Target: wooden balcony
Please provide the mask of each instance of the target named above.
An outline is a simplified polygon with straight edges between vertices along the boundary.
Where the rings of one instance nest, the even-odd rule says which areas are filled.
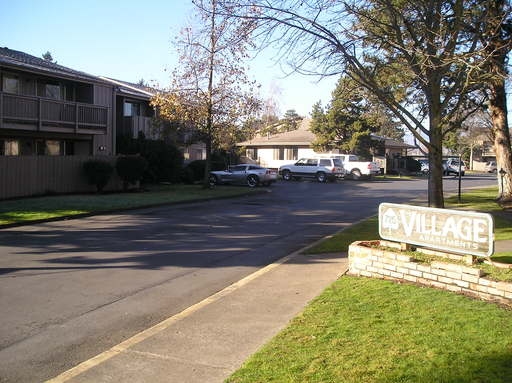
[[[16,95],[0,92],[0,129],[6,127],[7,123],[14,123],[29,124],[35,126],[37,130],[42,130],[43,126],[47,131],[54,127],[63,128],[72,132],[78,133],[85,132],[95,134],[106,134],[108,125],[108,107],[94,105],[82,103],[78,103],[47,99],[38,97]]]

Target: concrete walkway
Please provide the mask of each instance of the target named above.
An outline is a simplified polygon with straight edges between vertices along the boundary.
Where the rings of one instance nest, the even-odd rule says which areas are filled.
[[[294,253],[262,269],[201,302],[110,349],[49,381],[54,382],[124,382],[164,382],[197,383],[221,382],[240,367],[242,363],[282,329],[313,299],[347,270],[349,260],[342,254],[303,255]]]
[[[241,366],[243,362],[279,332],[313,299],[348,270],[348,260],[345,254],[301,255],[298,251],[268,266],[198,303],[91,359],[49,381],[53,383],[70,382],[79,383],[124,382],[207,383],[222,382]],[[495,252],[512,251],[512,241],[495,241]]]

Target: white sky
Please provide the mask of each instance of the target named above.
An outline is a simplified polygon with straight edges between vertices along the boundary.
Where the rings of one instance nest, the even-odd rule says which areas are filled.
[[[0,46],[21,51],[39,57],[48,50],[59,64],[91,74],[110,77],[136,83],[142,78],[147,81],[155,81],[163,87],[169,86],[169,74],[177,63],[171,42],[190,17],[193,6],[191,0],[149,0],[145,1],[123,0],[90,0],[86,1],[64,0],[0,0],[0,12],[2,19],[0,26]],[[301,116],[309,116],[314,103],[321,101],[324,107],[329,101],[338,78],[319,80],[297,74],[287,77],[271,59],[272,53],[265,52],[249,65],[251,69],[249,75],[262,85],[260,97],[269,98],[273,88],[280,91],[279,108],[282,116],[287,109],[295,109]]]

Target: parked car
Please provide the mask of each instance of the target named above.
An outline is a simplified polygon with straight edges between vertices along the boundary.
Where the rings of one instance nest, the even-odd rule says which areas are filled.
[[[461,176],[464,176],[466,168],[465,167],[465,163],[461,160],[460,163],[458,158],[450,158],[452,159],[443,160],[442,164],[443,166],[443,174],[446,175],[454,174],[457,175],[459,174],[459,167],[460,169]]]
[[[428,174],[430,171],[430,167],[429,160],[427,159],[419,159],[418,162],[420,163],[421,167],[420,171],[424,174]]]
[[[370,161],[361,161],[357,155],[351,154],[336,154],[335,157],[341,159],[342,161],[345,172],[346,175],[353,179],[359,179],[364,176],[369,177],[380,174],[381,173],[380,166],[376,162]]]
[[[245,184],[252,188],[261,185],[268,186],[277,181],[277,171],[269,169],[253,164],[239,164],[237,165],[231,166],[227,169],[222,171],[211,171],[209,178],[210,185],[223,184]]]
[[[281,174],[284,180],[288,181],[293,179],[310,178],[316,179],[319,182],[324,182],[328,180],[333,181],[339,178],[343,178],[345,173],[342,161],[338,158],[303,158],[292,164],[284,165],[279,168],[279,174]]]
[[[490,161],[486,163],[485,167],[485,171],[489,173],[496,173],[497,171],[497,166],[496,161]]]

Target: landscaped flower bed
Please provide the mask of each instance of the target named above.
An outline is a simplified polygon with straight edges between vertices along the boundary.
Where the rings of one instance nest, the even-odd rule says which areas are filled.
[[[402,252],[399,244],[386,241],[356,241],[349,246],[349,274],[363,276],[406,281],[447,290],[505,304],[512,305],[512,283],[496,281],[486,278],[485,273],[482,269],[463,263],[469,258],[436,251],[427,251],[431,255],[447,259],[447,261],[433,260],[429,262],[422,262],[407,252]]]

